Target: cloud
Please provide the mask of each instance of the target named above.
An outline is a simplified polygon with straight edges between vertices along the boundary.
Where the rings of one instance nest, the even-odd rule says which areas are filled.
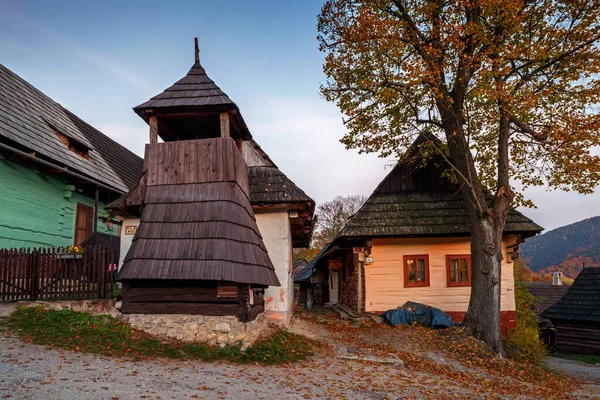
[[[70,50],[78,56],[91,62],[96,66],[103,68],[111,74],[132,85],[144,90],[148,91],[152,89],[152,85],[144,79],[140,77],[139,73],[131,71],[117,62],[96,51],[90,50],[86,47],[65,36],[43,24],[42,24],[19,11],[12,9],[5,9],[0,17],[0,22],[10,22],[13,26],[25,27],[30,31],[35,31],[44,36],[46,43],[58,44]],[[6,39],[6,43],[13,47],[33,53],[31,49],[22,43],[10,39]]]
[[[136,126],[124,124],[106,123],[104,124],[98,124],[97,129],[133,152],[141,157],[144,157],[144,147],[148,140],[148,127]]]
[[[345,149],[339,141],[346,131],[340,114],[334,106],[323,102],[283,98],[259,99],[243,108],[246,121],[255,139],[284,173],[318,203],[329,200],[338,195],[361,194],[369,195],[390,169],[385,170],[386,160],[371,154],[359,155],[357,151]]]

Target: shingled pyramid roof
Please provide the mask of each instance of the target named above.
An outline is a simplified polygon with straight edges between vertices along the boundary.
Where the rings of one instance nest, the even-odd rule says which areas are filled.
[[[134,108],[137,113],[141,115],[140,111],[146,109],[152,109],[170,107],[184,107],[221,106],[224,110],[237,109],[237,105],[223,92],[207,74],[205,70],[199,62],[195,62],[186,76],[185,76],[166,89],[161,93]]]
[[[195,42],[195,61],[188,73],[182,78],[159,94],[132,109],[147,122],[153,116],[172,118],[191,117],[218,117],[223,113],[228,113],[234,131],[244,140],[251,140],[252,136],[236,104],[216,84],[207,74],[200,62],[198,43],[196,37]],[[167,127],[180,133],[185,126],[177,125],[171,125],[163,120]],[[200,121],[196,120],[189,123],[196,129]],[[178,140],[173,137],[168,140]]]

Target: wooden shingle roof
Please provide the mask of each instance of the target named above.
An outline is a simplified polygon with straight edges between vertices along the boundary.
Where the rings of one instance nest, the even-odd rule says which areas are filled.
[[[314,202],[308,195],[275,166],[258,166],[249,168],[249,177],[250,197],[253,204],[280,203]]]
[[[529,293],[536,299],[534,304],[536,313],[541,322],[545,322],[549,320],[541,317],[541,314],[561,299],[570,287],[570,285],[554,285],[550,282],[530,282],[526,284]]]
[[[138,187],[143,206],[140,223],[118,276],[119,280],[208,280],[227,281],[267,286],[280,285],[258,228],[248,195],[247,167],[234,141],[230,137],[197,140],[146,144],[145,171]]]
[[[197,184],[149,186],[147,190],[140,224],[118,278],[122,280],[138,279],[205,280],[230,281],[242,283],[280,286],[257,226],[249,201],[236,182],[210,182]]]
[[[140,110],[151,108],[180,107],[219,106],[223,106],[227,109],[238,109],[235,104],[215,83],[206,73],[205,69],[198,62],[194,64],[186,75],[161,93],[134,108],[137,113]]]
[[[15,145],[28,152],[35,152],[36,156],[79,173],[113,188],[118,192],[125,192],[136,182],[135,171],[141,170],[142,159],[83,121],[4,66],[0,64],[0,141],[10,145]],[[84,147],[88,149],[88,158],[81,157],[67,147],[61,140],[57,132]]]
[[[579,274],[562,298],[553,305],[543,312],[541,316],[553,320],[563,320],[589,322],[600,322],[600,267],[585,267]]]
[[[429,158],[425,164],[419,150],[419,143],[415,142],[404,159],[395,166],[379,185],[355,215],[351,217],[338,237],[371,237],[469,235],[470,231],[466,209],[457,185],[442,176],[446,169],[444,160],[440,157]],[[506,218],[505,233],[519,233],[526,237],[539,233],[544,229],[516,210],[511,210]]]
[[[185,76],[159,94],[134,108],[135,112],[147,122],[152,115],[169,117],[186,115],[199,117],[214,116],[227,112],[233,127],[243,140],[250,140],[252,136],[246,124],[238,107],[231,99],[207,74],[200,62],[197,38],[195,38],[195,62]],[[169,128],[179,132],[183,127],[172,122],[163,121]],[[195,131],[198,127],[198,120],[190,123]]]

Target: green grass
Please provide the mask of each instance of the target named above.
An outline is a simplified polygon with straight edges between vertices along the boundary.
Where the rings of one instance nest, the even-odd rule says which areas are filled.
[[[280,330],[242,351],[240,346],[214,346],[170,340],[161,340],[153,336],[137,330],[107,315],[95,315],[69,310],[56,311],[43,309],[39,307],[20,307],[0,322],[4,329],[14,333],[18,337],[27,342],[106,356],[127,357],[137,359],[162,357],[176,359],[211,361],[224,360],[240,363],[280,364],[306,359],[311,353],[311,349],[314,343],[305,337]]]
[[[567,354],[552,354],[553,357],[579,361],[589,364],[595,365],[596,364],[600,364],[600,355],[589,355]]]

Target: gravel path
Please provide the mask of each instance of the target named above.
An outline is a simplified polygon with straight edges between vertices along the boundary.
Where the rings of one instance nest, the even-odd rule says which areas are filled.
[[[309,362],[273,367],[253,365],[243,366],[226,363],[207,363],[158,360],[134,362],[50,349],[21,342],[12,338],[0,337],[0,397],[6,398],[55,399],[180,399],[184,398],[253,399],[295,399],[325,397],[334,398],[377,399],[427,395],[427,388],[419,389],[419,385],[399,391],[400,387],[385,381],[398,377],[399,372],[396,368],[386,365],[381,366],[355,362],[328,362],[326,358],[317,357]],[[404,386],[414,378],[408,377],[404,380]]]
[[[581,379],[598,385],[600,390],[600,365],[593,365],[584,363],[580,361],[565,359],[554,357],[548,357],[544,360],[544,364],[553,369],[575,378]]]
[[[299,399],[322,398],[375,399],[423,398],[499,398],[495,388],[486,384],[483,373],[461,365],[461,370],[470,371],[481,384],[477,389],[469,389],[458,379],[449,379],[442,374],[423,372],[393,364],[372,363],[350,360],[339,356],[363,356],[363,349],[346,347],[340,344],[338,336],[329,333],[321,326],[300,320],[294,323],[293,330],[319,339],[323,343],[312,358],[305,362],[279,366],[239,365],[228,363],[206,363],[195,361],[148,360],[137,362],[53,349],[22,342],[0,332],[0,398],[31,399],[184,399],[189,398],[224,399]],[[589,382],[582,391],[570,394],[574,397],[599,396],[600,381]],[[528,392],[516,393],[509,398],[528,398]]]

